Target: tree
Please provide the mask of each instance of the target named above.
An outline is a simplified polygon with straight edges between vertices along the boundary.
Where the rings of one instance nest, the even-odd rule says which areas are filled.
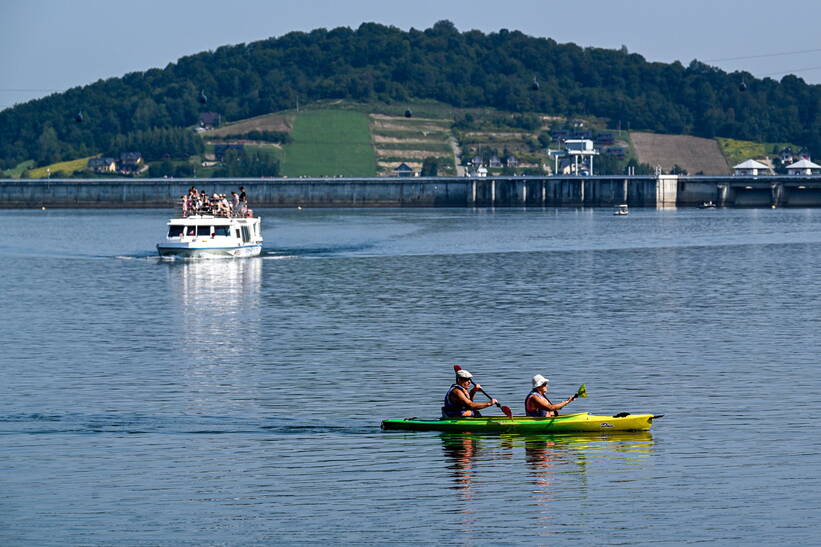
[[[635,158],[630,158],[626,164],[623,170],[624,174],[643,175],[650,175],[654,174],[654,170],[649,164],[645,163],[639,163]]]
[[[61,155],[61,146],[55,130],[49,123],[43,129],[37,140],[37,146],[35,159],[38,165],[42,166],[58,162]]]
[[[629,120],[633,129],[783,142],[798,142],[821,155],[821,88],[795,76],[759,80],[746,73],[728,73],[695,60],[688,65],[650,62],[630,51],[562,44],[506,30],[488,34],[478,31],[459,32],[450,21],[440,21],[423,32],[367,23],[354,30],[347,28],[288,33],[281,37],[189,55],[160,69],[131,73],[0,110],[0,168],[9,168],[31,158],[41,163],[110,150],[115,142],[132,139],[137,132],[158,147],[186,150],[191,146],[175,132],[191,129],[204,105],[198,102],[199,93],[207,94],[207,109],[220,113],[226,122],[295,107],[295,103],[334,99],[405,101],[412,99],[436,100],[463,108],[499,108],[516,113],[489,120],[487,114],[459,118],[454,127],[460,130],[489,125],[537,129],[544,113],[566,117],[581,115],[609,119],[611,126]],[[74,122],[76,112],[83,112],[83,123]],[[739,80],[748,84],[745,91],[739,92]],[[185,157],[181,152],[167,152],[174,157]],[[171,134],[150,132],[170,130]]]
[[[152,163],[149,167],[148,175],[152,178],[158,178],[169,177],[174,175],[174,165],[169,161],[167,160],[160,163]]]
[[[269,154],[258,150],[249,152],[245,149],[239,150],[232,149],[227,151],[223,157],[222,167],[214,172],[214,177],[275,177],[279,176],[279,162]]]
[[[439,159],[434,157],[426,157],[423,161],[421,172],[421,176],[433,177],[438,175],[439,163]]]

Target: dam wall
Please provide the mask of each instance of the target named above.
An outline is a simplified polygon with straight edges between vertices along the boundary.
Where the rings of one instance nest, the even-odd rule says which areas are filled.
[[[251,207],[442,207],[612,206],[622,203],[639,207],[697,206],[709,201],[723,207],[821,207],[821,175],[748,177],[742,176],[693,176],[659,175],[655,176],[631,176],[481,177],[316,178],[208,179],[0,179],[0,208],[162,208],[175,206],[181,196],[192,186],[209,193],[229,193],[244,185]]]

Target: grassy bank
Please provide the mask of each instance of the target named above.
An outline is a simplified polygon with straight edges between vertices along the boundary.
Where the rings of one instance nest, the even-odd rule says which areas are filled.
[[[371,140],[367,116],[361,112],[336,110],[307,110],[296,115],[292,132],[293,142],[282,150],[282,174],[289,177],[310,176],[361,176],[370,177],[376,175],[376,159]]]
[[[30,170],[29,175],[30,178],[36,178],[59,177],[63,175],[70,176],[76,171],[85,169],[90,158],[95,156],[56,163],[46,166]]]
[[[786,147],[791,147],[794,152],[800,151],[801,147],[791,143],[762,143],[726,138],[718,137],[716,138],[722,152],[731,166],[735,165],[749,159],[763,160],[778,155],[774,151],[776,148],[780,150]]]

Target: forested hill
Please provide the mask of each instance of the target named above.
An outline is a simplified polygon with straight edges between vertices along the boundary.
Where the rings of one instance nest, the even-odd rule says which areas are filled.
[[[780,82],[767,78],[759,80],[746,73],[727,73],[694,60],[688,65],[647,62],[641,55],[626,51],[578,47],[503,29],[490,35],[479,31],[459,32],[450,21],[439,21],[431,29],[406,31],[373,23],[362,24],[358,29],[341,28],[289,33],[278,38],[220,48],[179,59],[165,68],[132,73],[23,104],[0,112],[0,169],[30,158],[42,163],[104,152],[116,138],[148,129],[193,126],[202,110],[218,111],[228,121],[290,108],[299,102],[336,98],[392,102],[431,98],[460,107],[491,107],[518,112],[536,112],[554,115],[592,115],[609,119],[611,125],[671,133],[686,133],[706,137],[721,136],[760,141],[798,142],[821,154],[821,86],[808,84],[794,76],[785,76]]]

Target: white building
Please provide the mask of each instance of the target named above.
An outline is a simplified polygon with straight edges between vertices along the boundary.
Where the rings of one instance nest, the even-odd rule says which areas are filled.
[[[748,175],[756,176],[769,173],[769,168],[765,165],[752,159],[750,159],[734,166],[734,175]]]
[[[595,148],[592,140],[588,139],[568,139],[564,141],[565,150],[561,151],[548,150],[548,154],[554,157],[554,173],[566,172],[566,166],[564,161],[561,171],[559,162],[560,158],[570,157],[572,161],[570,167],[571,173],[577,175],[593,175],[593,156],[600,154]]]
[[[807,159],[803,159],[787,166],[788,174],[793,175],[806,175],[821,174],[821,166]]]

